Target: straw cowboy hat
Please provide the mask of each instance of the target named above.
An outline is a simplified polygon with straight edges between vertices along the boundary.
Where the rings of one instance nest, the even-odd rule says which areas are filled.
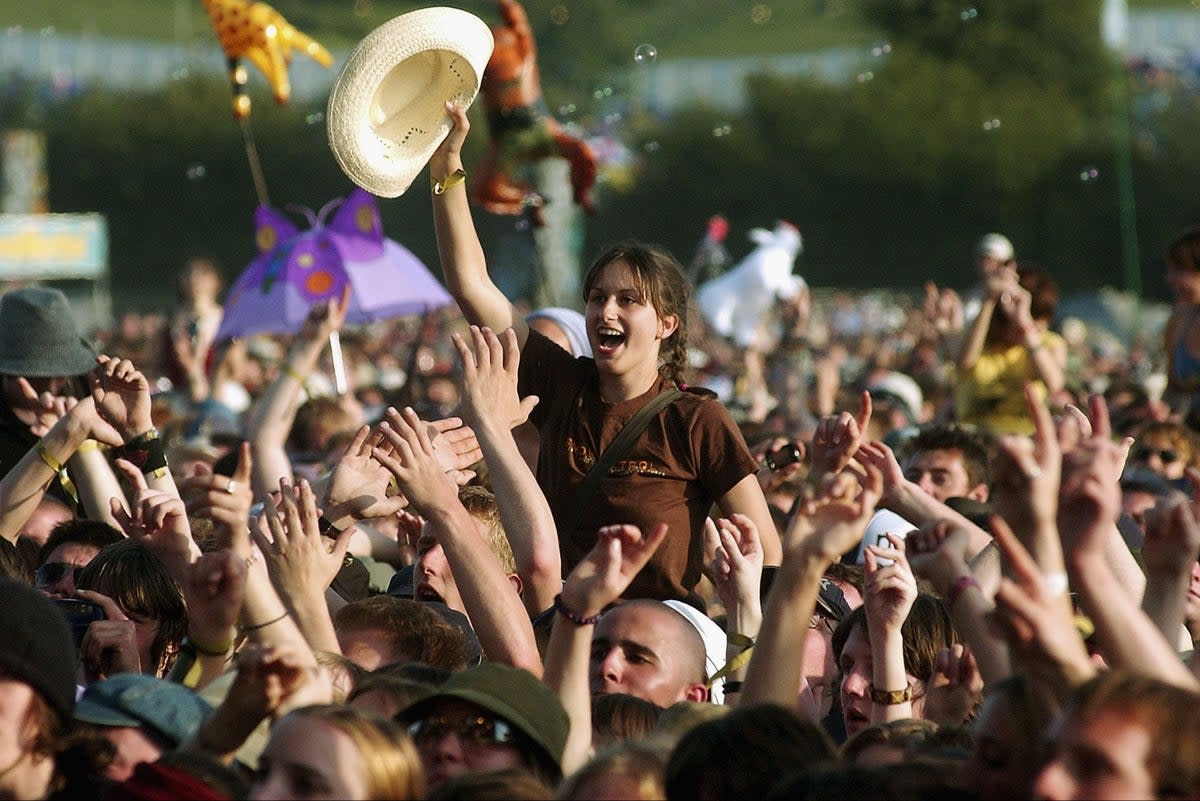
[[[334,156],[345,173],[357,185],[380,197],[396,197],[405,192],[452,128],[444,105],[449,100],[466,107],[474,100],[494,44],[490,28],[477,16],[455,8],[435,7],[415,10],[395,18],[369,33],[351,53],[333,83],[327,110],[328,137]]]
[[[68,300],[62,292],[52,288],[33,286],[11,291],[0,297],[0,374],[30,377],[76,376],[90,371],[96,364],[95,354],[82,337]]]

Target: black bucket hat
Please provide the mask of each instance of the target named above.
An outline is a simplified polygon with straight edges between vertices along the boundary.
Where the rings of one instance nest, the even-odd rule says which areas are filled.
[[[78,376],[88,372],[96,365],[95,354],[82,337],[67,298],[60,290],[36,286],[13,290],[0,297],[0,374],[15,376],[38,377]]]

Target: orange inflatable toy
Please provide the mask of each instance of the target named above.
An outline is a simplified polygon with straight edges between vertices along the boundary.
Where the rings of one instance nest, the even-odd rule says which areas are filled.
[[[499,0],[498,7],[503,23],[492,28],[496,46],[484,72],[482,90],[490,137],[489,148],[472,184],[473,199],[488,211],[498,214],[520,214],[527,206],[533,206],[535,222],[540,223],[539,200],[532,187],[516,178],[515,172],[522,164],[550,156],[560,156],[568,160],[574,201],[589,213],[595,211],[591,193],[596,177],[596,160],[592,149],[583,141],[565,131],[551,115],[542,94],[534,39],[525,10],[517,0]]]

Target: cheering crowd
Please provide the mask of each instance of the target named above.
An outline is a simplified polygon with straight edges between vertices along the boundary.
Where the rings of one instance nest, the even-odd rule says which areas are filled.
[[[775,300],[752,338],[720,338],[688,302],[693,281],[667,251],[632,241],[603,250],[583,277],[582,311],[518,309],[493,283],[462,182],[432,195],[442,271],[456,309],[345,332],[346,294],[316,305],[296,335],[216,343],[221,273],[202,260],[183,271],[176,317],[148,331],[134,317],[89,348],[61,292],[30,286],[0,295],[0,791],[0,798],[694,799],[791,798],[1162,798],[1200,795],[1200,524],[1196,384],[1200,369],[1200,230],[1181,233],[1164,255],[1176,304],[1160,341],[1138,343],[1120,360],[1052,327],[1059,293],[1051,272],[1023,262],[1001,234],[979,241],[975,287],[935,287],[885,336],[839,301],[822,306],[802,286]],[[450,106],[454,129],[428,164],[434,179],[461,171],[467,114]],[[325,348],[341,332],[350,390],[339,394],[326,376]]]

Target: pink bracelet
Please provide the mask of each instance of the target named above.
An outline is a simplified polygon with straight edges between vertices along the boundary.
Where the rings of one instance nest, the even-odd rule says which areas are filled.
[[[563,603],[561,594],[558,594],[554,600],[554,606],[557,612],[577,626],[594,625],[599,622],[601,615],[583,616],[573,612],[566,607]]]
[[[981,586],[973,576],[968,574],[958,577],[946,593],[946,605],[948,609],[952,609],[955,603],[965,590],[972,586],[981,591]]]

